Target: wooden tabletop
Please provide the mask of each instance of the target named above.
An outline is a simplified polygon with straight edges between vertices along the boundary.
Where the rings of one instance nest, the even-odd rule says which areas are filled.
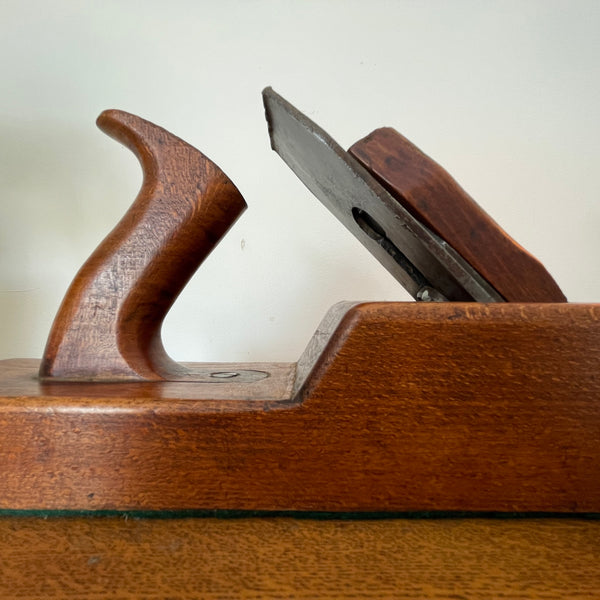
[[[338,598],[477,599],[484,598],[571,599],[600,598],[600,521],[577,519],[425,519],[325,520],[289,518],[226,518],[145,519],[117,517],[9,517],[0,518],[0,596],[7,599],[76,598],[95,599],[224,598]]]

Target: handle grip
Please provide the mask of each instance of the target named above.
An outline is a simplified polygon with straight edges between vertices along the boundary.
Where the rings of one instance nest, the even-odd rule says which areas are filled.
[[[107,110],[98,117],[97,124],[100,129],[129,148],[139,159],[143,172],[143,183],[136,200],[121,220],[92,254],[75,277],[60,307],[49,335],[40,370],[40,378],[103,380],[148,380],[177,379],[185,375],[186,368],[168,357],[161,342],[161,325],[169,309],[189,279],[246,207],[246,203],[238,190],[221,170],[199,151],[167,131],[137,116],[119,110]]]

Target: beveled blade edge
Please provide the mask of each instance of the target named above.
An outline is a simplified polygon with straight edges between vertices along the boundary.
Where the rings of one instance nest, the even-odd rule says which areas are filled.
[[[401,250],[407,261],[423,275],[431,288],[449,300],[458,301],[500,302],[504,299],[451,247],[430,231],[394,200],[391,196],[361,164],[348,153],[328,134],[271,88],[262,91],[272,149],[277,152],[304,184],[359,240],[402,285],[413,297],[418,298],[423,286],[417,282],[376,242],[358,226],[352,214],[352,208],[365,210],[382,225],[388,238]]]

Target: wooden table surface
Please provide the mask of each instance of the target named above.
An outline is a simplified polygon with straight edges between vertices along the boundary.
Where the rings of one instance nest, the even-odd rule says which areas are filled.
[[[548,600],[558,598],[600,598],[600,521],[579,519],[425,519],[323,520],[288,518],[214,518],[148,519],[116,517],[7,517],[0,518],[0,597],[25,599],[58,598],[112,599],[205,598],[380,598],[440,599],[521,598]]]

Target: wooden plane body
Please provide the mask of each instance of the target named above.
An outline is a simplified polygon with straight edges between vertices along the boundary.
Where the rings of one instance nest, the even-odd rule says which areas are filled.
[[[373,205],[347,206],[346,196],[335,208],[364,241],[411,274],[417,297],[435,297],[436,276],[448,267],[440,282],[461,296],[461,281],[484,281],[499,302],[342,303],[330,311],[297,363],[179,364],[166,355],[160,334],[163,318],[190,277],[247,205],[228,177],[198,150],[158,126],[122,111],[106,111],[98,120],[100,127],[134,151],[142,164],[145,180],[134,204],[78,272],[56,316],[42,360],[0,361],[0,510],[135,511],[299,511],[367,514],[418,511],[600,513],[600,305],[569,303],[544,267],[509,238],[441,168],[400,136],[380,129],[351,149],[372,174],[330,140],[322,149],[332,158],[332,168],[349,169],[364,180]],[[309,147],[328,138],[277,96],[279,115],[269,126],[287,152],[299,148],[276,131],[277,123],[295,118]],[[415,212],[424,223],[409,243],[413,264],[395,243],[410,237]],[[402,217],[408,229],[392,240],[396,219],[380,220],[387,213]],[[495,242],[482,253],[482,239]],[[375,177],[395,196],[390,198]]]
[[[202,510],[368,512],[439,511],[600,512],[600,305],[577,304],[461,304],[369,303],[337,306],[325,320],[297,364],[217,364],[204,366],[218,373],[252,368],[269,376],[249,383],[218,380],[214,383],[172,382],[41,382],[37,377],[38,361],[12,360],[0,362],[0,463],[3,470],[0,509],[165,511]]]

